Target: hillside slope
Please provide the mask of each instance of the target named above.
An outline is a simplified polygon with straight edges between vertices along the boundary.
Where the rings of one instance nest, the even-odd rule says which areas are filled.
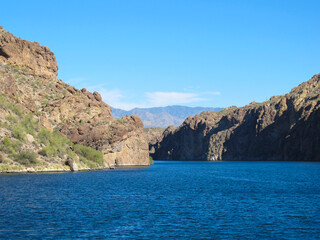
[[[154,159],[173,160],[207,160],[211,161],[220,160],[268,160],[291,161],[320,161],[320,74],[314,76],[308,81],[301,84],[289,93],[283,96],[276,96],[263,103],[253,103],[241,108],[231,107],[218,112],[203,112],[202,114],[187,118],[177,129],[167,129],[157,143],[150,147],[155,149],[155,153],[152,155]]]
[[[42,47],[39,43],[26,41],[16,37],[0,28],[0,119],[1,123],[0,128],[0,167],[6,171],[13,169],[23,170],[30,169],[69,169],[65,166],[76,164],[84,169],[107,168],[122,165],[149,165],[148,146],[143,129],[143,124],[140,118],[134,115],[115,120],[112,115],[110,107],[102,101],[100,94],[96,92],[91,93],[84,89],[80,90],[68,85],[56,78],[58,67],[53,53],[46,47]],[[31,162],[23,164],[23,152],[30,155]],[[62,147],[58,142],[65,142]],[[17,160],[20,155],[22,160]]]

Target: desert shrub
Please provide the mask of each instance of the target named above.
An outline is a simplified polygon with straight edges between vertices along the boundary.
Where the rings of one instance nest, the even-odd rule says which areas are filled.
[[[22,144],[21,141],[17,140],[18,141],[11,141],[10,138],[6,137],[4,137],[4,138],[1,145],[0,146],[0,150],[4,152],[9,154],[13,154],[20,150]]]
[[[30,166],[39,163],[39,162],[36,157],[35,153],[28,151],[23,151],[21,152],[13,155],[13,160],[23,165],[28,166]]]
[[[80,162],[84,163],[87,167],[92,168],[90,169],[98,168],[100,165],[83,157],[81,155],[80,157]]]
[[[18,121],[18,119],[14,116],[10,114],[6,116],[5,119],[10,122],[13,123],[17,123]]]
[[[49,130],[42,128],[39,132],[37,136],[39,143],[41,143],[45,145],[48,145],[50,141],[52,133]]]
[[[76,153],[70,150],[69,150],[67,154],[68,154],[68,156],[74,160],[78,158],[77,157]]]
[[[122,124],[126,124],[127,122],[127,121],[121,118],[115,120],[117,121],[117,122]]]
[[[66,154],[67,154],[71,146],[73,145],[71,141],[67,138],[62,136],[58,133],[51,133],[50,131],[43,129],[41,129],[38,134],[38,139],[39,143],[43,143],[45,146],[38,152],[40,155],[52,157],[50,156],[57,156],[62,157]]]
[[[2,94],[1,96],[0,94],[0,106],[10,109],[13,113],[19,116],[22,116],[22,109],[21,111],[20,107],[14,105],[8,101],[6,96]]]
[[[17,140],[25,141],[26,136],[25,129],[24,130],[23,126],[19,125],[18,126],[14,126],[12,129],[12,133],[14,138],[19,139]]]
[[[155,163],[154,162],[154,161],[152,157],[153,156],[149,156],[150,165],[151,164]]]
[[[56,148],[56,147],[49,145],[44,147],[38,152],[38,153],[43,156],[51,157],[52,156],[57,156],[59,153],[59,149]]]
[[[14,152],[16,152],[20,151],[22,144],[22,142],[18,140],[14,141],[11,143],[11,148],[12,148]]]
[[[0,150],[5,153],[15,153],[15,151],[12,146],[12,144],[10,138],[6,137],[5,136],[0,147]]]
[[[9,104],[9,108],[12,112],[21,117],[22,115],[22,111],[20,107],[16,106],[11,104],[10,106]]]
[[[34,120],[34,118],[33,114],[30,113],[26,115],[25,116],[21,122],[20,121],[20,125],[24,130],[25,132],[30,134],[35,135],[35,132],[38,126],[38,121]]]
[[[11,141],[10,138],[6,137],[4,137],[3,141],[3,145],[6,146],[6,147],[11,145]]]
[[[90,147],[85,146],[77,144],[74,147],[75,152],[80,156],[80,161],[82,156],[84,158],[86,159],[94,162],[102,166],[104,162],[103,156],[102,152],[96,150]]]
[[[5,106],[5,105],[7,101],[6,97],[2,94],[0,96],[0,104],[1,106]]]

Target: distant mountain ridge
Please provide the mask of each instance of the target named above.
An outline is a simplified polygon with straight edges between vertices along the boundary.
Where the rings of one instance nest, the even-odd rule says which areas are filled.
[[[114,118],[120,118],[126,115],[130,115],[135,114],[141,118],[143,122],[145,127],[161,127],[165,128],[171,125],[178,126],[183,123],[183,122],[187,117],[199,114],[204,111],[219,111],[224,108],[200,107],[190,107],[184,106],[174,105],[172,106],[161,107],[143,108],[135,108],[128,111],[120,109],[114,108],[112,106],[112,113]]]

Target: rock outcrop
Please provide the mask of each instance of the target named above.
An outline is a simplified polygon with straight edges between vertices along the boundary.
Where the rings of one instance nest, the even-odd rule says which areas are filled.
[[[47,47],[43,47],[39,44],[20,39],[0,28],[0,96],[5,100],[6,104],[0,104],[0,110],[1,132],[5,133],[0,138],[0,149],[4,147],[3,142],[5,137],[9,137],[14,143],[17,139],[13,135],[13,128],[23,122],[26,115],[32,114],[39,127],[28,133],[28,141],[22,141],[21,145],[28,147],[27,143],[32,137],[36,140],[29,144],[29,150],[42,152],[37,135],[42,127],[52,132],[68,138],[74,143],[90,147],[103,153],[103,163],[99,163],[99,168],[105,168],[123,165],[149,165],[148,145],[141,120],[137,115],[127,116],[114,120],[110,106],[103,102],[99,92],[91,93],[85,89],[79,90],[67,84],[56,78],[58,68],[54,54]],[[85,159],[71,153],[75,161],[67,160],[67,156],[61,158],[61,163],[66,163],[74,169],[81,168],[80,162]],[[10,160],[10,154],[2,153],[6,158]],[[47,162],[53,159],[38,157]],[[10,122],[11,118],[16,118],[15,122]],[[18,109],[19,114],[11,109]],[[71,152],[73,147],[70,144]]]
[[[164,130],[166,129],[162,128],[158,128],[160,127],[155,128],[151,127],[146,127],[148,128],[144,128],[144,130],[146,134],[149,147],[149,153],[154,155],[155,151],[154,145],[162,139]],[[172,126],[173,128],[175,127],[173,126]]]
[[[46,77],[55,78],[57,75],[58,68],[55,56],[48,47],[42,46],[37,42],[30,42],[16,37],[12,34],[8,32],[3,29],[0,29],[0,62],[4,63],[8,63],[14,66],[18,66],[25,69],[30,71],[32,73]]]
[[[320,74],[314,76],[308,81],[301,84],[289,93],[283,96],[276,96],[263,103],[259,103],[253,102],[246,106],[241,108],[231,107],[218,112],[204,112],[199,115],[187,118],[181,126],[174,130],[170,129],[164,132],[162,139],[154,145],[155,151],[152,155],[154,159],[173,160],[206,160],[210,161],[221,160],[268,160],[291,161],[320,161]]]

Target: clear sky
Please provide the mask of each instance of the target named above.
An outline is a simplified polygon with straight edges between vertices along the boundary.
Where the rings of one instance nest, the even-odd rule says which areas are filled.
[[[2,1],[0,9],[0,25],[17,36],[47,46],[55,53],[59,67],[59,78],[78,88],[84,87],[92,91],[99,91],[106,102],[112,106],[125,109],[136,107],[164,106],[177,104],[189,106],[226,107],[232,105],[243,106],[253,101],[262,102],[273,96],[286,93],[299,84],[320,72],[320,0],[292,0],[234,0],[207,1],[201,0],[149,0],[141,1],[103,0],[77,1],[69,0],[39,1],[29,0],[27,1]]]

